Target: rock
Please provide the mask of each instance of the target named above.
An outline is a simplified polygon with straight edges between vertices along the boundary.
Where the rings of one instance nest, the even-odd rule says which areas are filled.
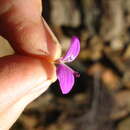
[[[116,90],[120,88],[120,80],[118,76],[111,70],[109,69],[105,69],[102,74],[101,77],[101,78],[103,82],[109,90]]]
[[[124,44],[123,40],[119,39],[116,39],[112,40],[112,41],[110,45],[113,51],[117,51],[123,49],[124,45]]]

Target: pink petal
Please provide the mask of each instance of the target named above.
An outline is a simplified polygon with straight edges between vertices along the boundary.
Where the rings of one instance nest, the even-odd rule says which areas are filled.
[[[61,90],[63,94],[66,94],[70,92],[74,84],[74,77],[73,70],[64,64],[59,64],[57,68],[57,77],[59,81]]]
[[[73,36],[71,40],[70,46],[66,54],[61,60],[64,62],[72,62],[74,59],[75,61],[75,59],[78,55],[80,51],[80,42],[78,38],[74,36]]]

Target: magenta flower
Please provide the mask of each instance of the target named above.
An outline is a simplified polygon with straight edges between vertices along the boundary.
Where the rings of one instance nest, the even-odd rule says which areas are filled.
[[[60,58],[60,59],[57,60],[58,65],[57,68],[57,77],[59,81],[60,87],[61,90],[63,94],[66,94],[70,92],[74,84],[75,78],[75,77],[79,77],[79,74],[73,70],[68,66],[63,63],[65,63],[74,61],[77,56],[78,56],[80,49],[80,42],[78,38],[74,36],[75,37],[72,37],[71,41],[70,46],[65,56]]]

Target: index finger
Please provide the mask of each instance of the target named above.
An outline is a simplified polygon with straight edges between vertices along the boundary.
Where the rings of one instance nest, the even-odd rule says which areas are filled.
[[[26,4],[24,0],[0,0],[0,34],[6,38],[11,44],[17,53],[25,54],[29,54],[34,55],[48,57],[52,60],[56,59],[60,57],[61,49],[59,44],[57,40],[52,32],[46,23],[42,18],[41,15],[42,9],[41,0],[26,0]]]

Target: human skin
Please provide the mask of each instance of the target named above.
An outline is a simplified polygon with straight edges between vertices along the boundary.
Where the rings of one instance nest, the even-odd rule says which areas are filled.
[[[13,55],[0,58],[0,130],[8,130],[13,124],[17,119],[27,105],[39,96],[44,92],[45,92],[52,82],[53,83],[56,79],[56,69],[53,63],[56,59],[60,57],[61,48],[56,39],[41,16],[42,8],[41,0],[26,0],[26,2],[22,0],[0,0],[0,35],[1,35],[8,40],[14,49],[16,53]]]

